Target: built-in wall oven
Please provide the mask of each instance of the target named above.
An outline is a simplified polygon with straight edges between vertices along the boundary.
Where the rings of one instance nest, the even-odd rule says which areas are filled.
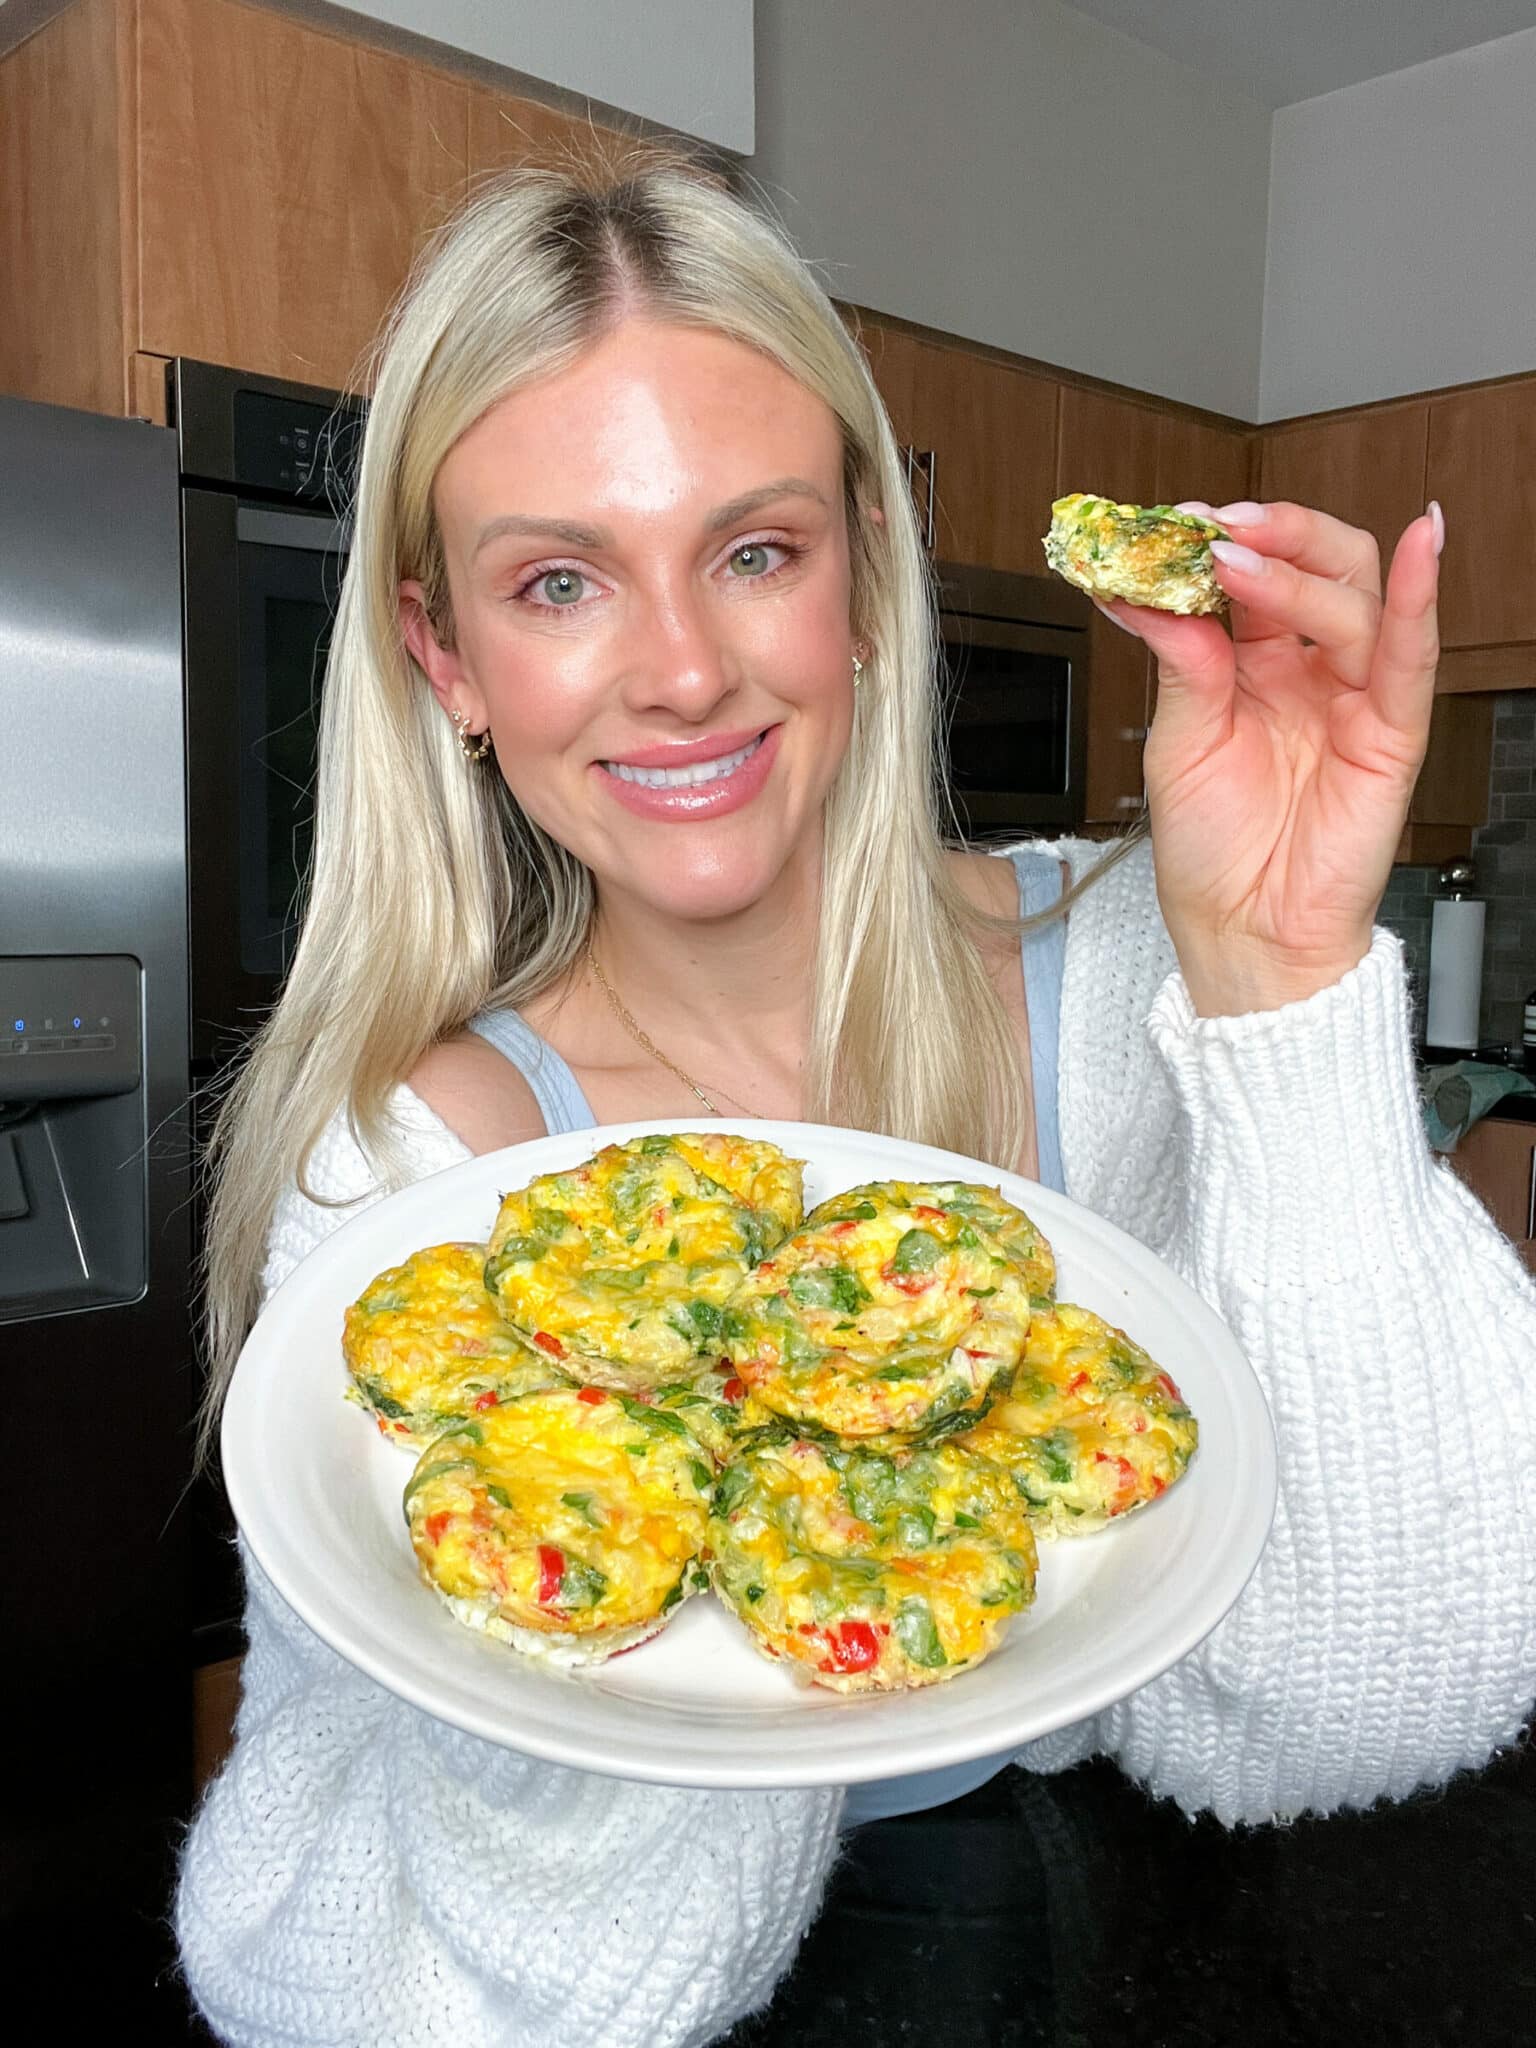
[[[363,418],[362,406],[321,390],[180,359],[168,368],[168,403],[180,451],[186,650],[186,705],[189,793],[191,1016],[193,1058],[204,1071],[228,1054],[270,1008],[291,955],[312,830],[312,791],[319,696],[346,550],[344,523]]]
[[[188,838],[188,930],[193,1148],[200,1158],[225,1072],[274,1002],[292,953],[311,840],[318,707],[347,545],[346,524],[364,409],[328,391],[182,359],[167,367],[167,416],[178,437],[182,537]],[[210,1474],[191,1495],[194,1660],[208,1663],[237,1649],[240,1589],[230,1537],[233,1527],[219,1481]],[[194,1237],[201,1244],[203,1212],[200,1186],[192,1207]]]
[[[1054,577],[1008,573],[941,562],[936,565],[946,688],[945,756],[950,793],[963,836],[979,840],[1038,831],[1061,833],[1083,823],[1090,604],[1086,597]]]

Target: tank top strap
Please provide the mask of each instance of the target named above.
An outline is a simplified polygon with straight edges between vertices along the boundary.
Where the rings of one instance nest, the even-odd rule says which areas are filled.
[[[534,1095],[550,1135],[595,1127],[597,1121],[572,1070],[551,1044],[539,1035],[514,1008],[483,1012],[470,1020],[469,1028],[507,1058],[524,1075]]]

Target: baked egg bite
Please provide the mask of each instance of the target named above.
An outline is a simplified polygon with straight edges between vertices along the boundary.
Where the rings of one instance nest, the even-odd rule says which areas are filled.
[[[655,1634],[683,1599],[708,1586],[700,1561],[715,1470],[679,1418],[612,1390],[568,1386],[527,1395],[453,1426],[426,1449],[404,1491],[404,1510],[421,1573],[459,1620],[529,1654],[570,1666],[600,1661]]]
[[[906,1689],[941,1682],[978,1663],[998,1645],[1010,1617],[1031,1603],[1037,1553],[1025,1505],[1005,1470],[949,1441],[916,1445],[889,1453],[811,1442],[781,1425],[746,1439],[717,1482],[709,1529],[712,1583],[764,1655],[787,1663],[798,1677],[843,1693]]]
[[[574,1378],[639,1391],[687,1377],[701,1359],[718,1352],[724,1302],[744,1276],[803,1218],[802,1165],[769,1144],[724,1133],[651,1135],[606,1148],[579,1168],[542,1177],[504,1198],[490,1242],[484,1277],[509,1323]]]
[[[729,1301],[722,1332],[723,1350],[756,1400],[808,1433],[825,1432],[841,1440],[884,1440],[964,1426],[963,1417],[980,1413],[995,1382],[1012,1370],[1022,1353],[1031,1317],[1029,1284],[988,1231],[973,1222],[967,1203],[946,1202],[939,1188],[903,1182],[872,1183],[819,1207],[816,1222],[791,1236],[745,1280]]]
[[[1046,1307],[1054,1302],[1055,1266],[1053,1251],[1043,1233],[1026,1213],[1006,1200],[998,1189],[976,1184],[952,1182],[928,1184],[921,1192],[915,1184],[879,1183],[856,1187],[817,1206],[806,1218],[808,1226],[849,1214],[874,1195],[899,1185],[906,1186],[914,1199],[922,1199],[968,1221],[996,1240],[995,1249],[1013,1262],[1025,1276],[1034,1308]]]
[[[529,1350],[519,1333],[509,1326],[483,1281],[484,1245],[458,1242],[425,1248],[378,1275],[345,1313],[342,1349],[351,1380],[347,1395],[375,1416],[380,1432],[403,1447],[420,1449],[454,1421],[519,1395],[565,1381],[554,1360]]]
[[[708,1364],[684,1381],[666,1382],[636,1398],[657,1411],[677,1415],[691,1433],[717,1463],[724,1463],[743,1436],[779,1420],[750,1394],[743,1381],[729,1365]]]
[[[1049,567],[1088,594],[1181,614],[1203,614],[1224,611],[1228,600],[1216,580],[1210,541],[1231,537],[1216,521],[1166,505],[1143,507],[1082,493],[1074,493],[1055,501],[1044,547]]]
[[[960,1442],[1010,1470],[1035,1520],[1046,1533],[1088,1533],[1158,1497],[1181,1477],[1198,1444],[1198,1425],[1170,1376],[1124,1333],[1083,1308],[1059,1303],[1053,1312],[1037,1315],[1009,1389]]]

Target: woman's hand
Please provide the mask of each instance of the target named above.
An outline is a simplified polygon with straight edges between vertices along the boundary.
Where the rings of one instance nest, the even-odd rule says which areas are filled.
[[[1159,700],[1144,755],[1159,898],[1192,1001],[1201,1015],[1236,1014],[1299,1000],[1338,980],[1364,957],[1427,740],[1438,648],[1435,605],[1443,522],[1437,505],[1409,526],[1396,548],[1383,601],[1378,550],[1371,536],[1302,506],[1242,504],[1216,512],[1237,543],[1215,543],[1219,580],[1233,601],[1231,639],[1213,617],[1187,618],[1116,602],[1100,608],[1143,639],[1159,662]]]

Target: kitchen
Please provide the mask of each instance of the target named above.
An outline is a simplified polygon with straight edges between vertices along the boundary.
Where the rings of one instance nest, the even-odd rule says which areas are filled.
[[[1254,53],[1225,52],[1206,18],[1173,52],[1131,40],[1147,9],[968,6],[936,32],[921,8],[712,8],[720,41],[701,43],[697,10],[679,9],[675,42],[659,54],[614,43],[614,69],[569,74],[575,57],[598,64],[609,39],[569,36],[571,10],[552,10],[548,41],[488,43],[484,9],[432,10],[429,45],[420,8],[245,7],[228,0],[82,0],[64,8],[0,9],[5,188],[7,318],[0,339],[0,391],[115,418],[172,419],[167,363],[205,363],[324,392],[347,387],[421,237],[472,179],[569,135],[583,110],[687,134],[763,183],[860,327],[942,562],[1037,576],[1044,509],[1061,490],[1108,487],[1127,499],[1289,497],[1321,504],[1389,540],[1435,496],[1450,522],[1437,720],[1389,904],[1413,936],[1442,863],[1471,855],[1488,908],[1478,1040],[1518,1041],[1521,998],[1536,974],[1531,887],[1532,484],[1536,381],[1529,373],[1529,263],[1520,208],[1488,206],[1489,190],[1515,190],[1536,41],[1515,9],[1485,8],[1466,48],[1396,42],[1351,62],[1319,33],[1299,40],[1343,69],[1229,74]],[[1350,1859],[1409,1860],[1478,1885],[1489,1841],[1518,1841],[1519,1782],[1508,1762],[1440,1805],[1250,1841],[1182,1828],[1105,1780],[1070,1814],[1055,1795],[1035,1818],[1083,1836],[1079,1884],[1112,1827],[1145,1844],[1145,1881],[1164,1891],[1174,1869],[1206,1906],[1160,1934],[1234,2000],[1272,1900],[1359,1882]],[[1082,823],[1109,829],[1137,814],[1152,683],[1146,652],[1091,617]],[[1286,1923],[1296,2039],[1334,2039],[1308,2010],[1363,1961],[1302,1914]],[[1509,1187],[1507,1233],[1527,1240],[1532,1127],[1495,1115],[1473,1135],[1498,1141],[1485,1191]],[[1058,2024],[1093,2038],[1135,2037],[1069,1968],[1052,1923]],[[193,1657],[210,1751],[238,1652],[213,1615]],[[1517,2037],[1499,2018],[1519,1981],[1512,1925],[1484,1953],[1485,2037]],[[1140,1981],[1143,2038],[1166,2038],[1176,2023]],[[1002,1813],[968,1836],[965,1855],[1001,1855]],[[7,953],[58,952],[59,940],[25,932]],[[1351,1987],[1360,2029],[1390,2009]],[[1375,1966],[1413,1975],[1397,1951]]]

